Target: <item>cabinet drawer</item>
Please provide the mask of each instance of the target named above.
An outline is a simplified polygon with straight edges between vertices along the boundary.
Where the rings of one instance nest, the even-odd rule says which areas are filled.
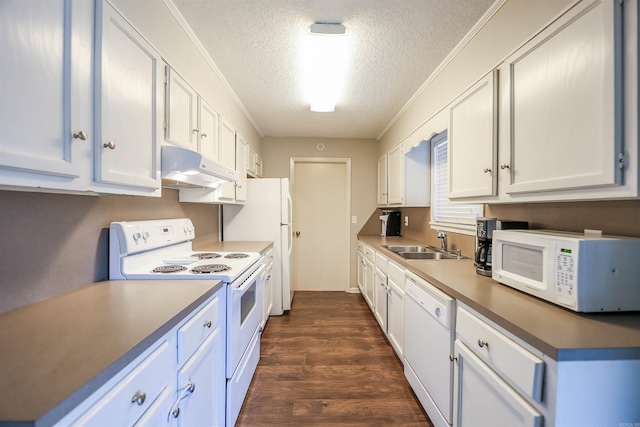
[[[456,336],[463,342],[479,357],[508,381],[526,395],[541,402],[542,385],[544,372],[544,362],[517,343],[512,340],[462,307],[458,307],[456,323]]]
[[[178,341],[178,366],[182,366],[185,361],[191,356],[200,345],[215,329],[217,325],[219,317],[219,312],[224,309],[220,303],[220,299],[217,295],[213,300],[208,303],[179,328],[177,333]]]
[[[387,268],[387,272],[388,278],[398,285],[398,286],[404,290],[405,286],[405,270],[389,260]]]
[[[387,258],[382,255],[381,254],[376,252],[375,258],[375,262],[376,268],[378,268],[382,273],[387,274],[387,266],[388,262]]]
[[[163,340],[158,348],[141,361],[136,367],[110,390],[94,405],[77,420],[70,425],[75,426],[82,426],[86,425],[97,426],[118,426],[133,425],[145,412],[165,389],[173,377],[169,374],[175,371],[175,348],[168,340]]]
[[[371,248],[369,246],[365,245],[364,248],[364,253],[366,258],[373,263],[375,263],[376,252]]]

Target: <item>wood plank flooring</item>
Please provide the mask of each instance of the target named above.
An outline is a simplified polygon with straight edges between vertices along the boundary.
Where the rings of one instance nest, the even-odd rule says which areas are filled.
[[[261,358],[237,423],[237,427],[258,426],[433,426],[413,395],[403,373],[403,367],[385,338],[362,296],[340,292],[296,292],[290,314],[269,319],[261,340]]]

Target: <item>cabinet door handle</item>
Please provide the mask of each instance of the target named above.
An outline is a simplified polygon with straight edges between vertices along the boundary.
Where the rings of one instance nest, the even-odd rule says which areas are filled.
[[[455,355],[450,354],[449,356],[449,360],[452,362],[457,361],[457,357],[453,356]]]
[[[198,133],[199,131],[199,129],[197,128],[195,128],[191,131],[194,133]]]
[[[142,392],[136,392],[132,398],[131,401],[132,403],[136,403],[140,406],[143,405],[146,399],[146,394]]]
[[[175,419],[176,418],[178,417],[180,412],[180,408],[178,407],[177,407],[172,411],[172,415]]]
[[[210,321],[207,321],[204,323],[204,327],[209,328],[211,328],[212,324],[213,323],[209,320]]]
[[[201,138],[206,138],[207,136],[207,134],[206,133],[202,133]]]
[[[509,166],[511,165],[507,164],[504,163],[500,165],[500,168],[504,170],[504,169],[508,169],[511,167]]]
[[[75,139],[79,139],[84,141],[85,140],[87,139],[87,133],[83,131],[79,131],[75,133],[74,132],[73,136]]]
[[[112,141],[109,141],[103,144],[104,149],[105,148],[108,148],[112,150],[114,150],[116,148],[116,144]]]
[[[481,339],[478,340],[478,345],[480,348],[487,347],[488,347],[489,343]]]
[[[492,171],[492,169],[490,168],[484,168],[484,173],[491,173]]]

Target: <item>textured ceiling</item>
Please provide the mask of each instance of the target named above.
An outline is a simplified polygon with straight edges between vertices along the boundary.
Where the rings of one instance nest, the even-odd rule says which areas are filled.
[[[492,4],[494,0],[172,0],[246,109],[257,128],[264,136],[299,137],[377,138],[411,97]],[[302,95],[298,45],[300,37],[313,22],[343,23],[352,42],[350,68],[344,95],[332,113],[312,113]]]

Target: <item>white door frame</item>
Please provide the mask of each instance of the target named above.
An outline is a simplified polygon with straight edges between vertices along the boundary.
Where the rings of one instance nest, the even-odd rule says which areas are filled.
[[[344,263],[346,263],[345,292],[351,292],[350,282],[351,274],[350,270],[351,268],[351,228],[350,224],[351,210],[351,158],[317,157],[290,157],[290,181],[292,188],[295,186],[295,167],[297,163],[337,163],[346,165],[346,180],[345,184],[346,204],[347,208],[344,220],[344,231],[348,237],[346,240],[346,253],[348,256]]]

